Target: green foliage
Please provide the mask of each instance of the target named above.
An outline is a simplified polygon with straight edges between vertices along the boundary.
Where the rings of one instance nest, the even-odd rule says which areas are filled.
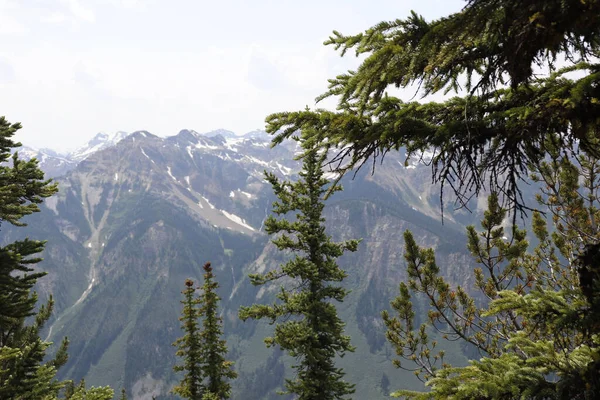
[[[200,335],[202,342],[203,373],[207,380],[202,400],[215,400],[228,399],[231,392],[231,386],[228,381],[237,377],[237,373],[233,369],[233,362],[226,360],[227,348],[226,341],[220,338],[223,336],[222,325],[222,318],[218,316],[218,305],[220,299],[216,293],[219,284],[214,280],[214,275],[210,263],[204,264],[204,284],[202,288],[203,293],[200,299],[201,306],[199,312],[200,316],[204,317],[203,324],[203,329]]]
[[[249,307],[242,307],[239,314],[241,319],[266,319],[276,324],[274,336],[264,339],[268,347],[277,345],[297,360],[295,379],[286,380],[287,393],[297,394],[301,400],[318,399],[341,399],[354,392],[354,386],[343,380],[344,370],[335,367],[335,358],[353,350],[349,337],[344,335],[344,324],[338,316],[333,300],[342,302],[349,291],[329,282],[341,282],[347,274],[337,266],[336,259],[347,250],[353,251],[357,250],[358,241],[353,240],[335,244],[326,233],[322,214],[324,207],[322,197],[327,190],[328,181],[324,178],[322,169],[327,153],[320,154],[309,142],[303,142],[306,152],[299,182],[282,182],[272,174],[266,174],[266,178],[271,184],[278,199],[274,204],[273,212],[277,215],[296,214],[294,219],[276,219],[272,214],[265,222],[266,232],[277,237],[271,242],[281,251],[290,252],[293,257],[278,268],[263,274],[250,275],[251,282],[255,285],[263,285],[278,281],[283,283],[277,295],[278,301],[271,305],[255,304]],[[341,188],[334,186],[328,190],[337,191]]]
[[[55,379],[56,370],[66,362],[68,341],[64,339],[55,358],[45,363],[46,350],[51,343],[43,341],[39,336],[40,331],[51,316],[54,304],[52,297],[35,312],[38,295],[32,290],[37,281],[46,274],[42,272],[34,272],[34,265],[42,260],[37,256],[44,248],[45,242],[27,239],[8,244],[0,249],[0,398],[21,399],[40,399],[56,396],[63,384]],[[12,141],[12,137],[19,128],[19,124],[9,124],[3,116],[0,120],[0,200],[0,223],[5,221],[16,226],[24,226],[21,218],[39,211],[38,204],[57,191],[57,186],[46,180],[35,159],[25,162],[19,159],[17,153],[10,155],[10,150],[21,145]],[[12,159],[12,166],[7,162]]]
[[[400,295],[392,304],[397,316],[384,315],[389,338],[400,357],[408,358],[417,375],[433,387],[431,394],[397,393],[417,398],[590,398],[599,392],[600,364],[597,345],[600,278],[597,193],[598,124],[600,113],[600,64],[596,63],[599,53],[600,0],[573,1],[553,0],[469,0],[460,12],[428,22],[413,12],[408,18],[380,23],[360,35],[345,36],[337,32],[326,42],[345,53],[352,49],[366,58],[357,69],[330,80],[329,91],[318,99],[334,96],[339,100],[337,113],[323,110],[278,113],[267,117],[268,131],[275,134],[274,145],[302,130],[310,132],[310,140],[341,149],[332,162],[341,174],[400,147],[407,148],[407,158],[418,158],[426,150],[433,151],[432,176],[443,187],[449,184],[463,207],[485,187],[494,192],[479,234],[472,226],[467,230],[469,250],[480,267],[474,269],[476,296],[470,288],[453,287],[441,277],[432,249],[420,249],[409,232],[405,236],[409,282],[400,285]],[[540,243],[530,254],[524,232],[514,227],[506,240],[502,224],[506,213],[500,206],[508,203],[509,209],[528,210],[518,184],[534,166],[545,186],[540,199],[552,216],[553,230],[541,215],[533,214],[533,232]],[[450,340],[462,340],[485,357],[466,368],[450,368],[428,335],[435,328]],[[452,92],[458,96],[441,102],[406,102],[389,95],[389,88],[409,88],[416,85],[421,95]],[[428,321],[417,328],[411,299],[415,293],[429,300],[431,308]],[[555,68],[557,59],[566,60],[562,69]],[[544,69],[545,75],[534,74],[534,67]]]
[[[176,355],[183,359],[183,364],[174,366],[175,372],[184,372],[184,376],[180,383],[173,388],[172,392],[182,397],[195,400],[201,398],[204,377],[202,373],[202,366],[203,362],[202,353],[202,345],[198,321],[200,317],[200,313],[198,307],[200,300],[194,297],[195,293],[194,282],[188,279],[185,283],[186,289],[182,292],[184,295],[182,315],[179,320],[182,322],[182,329],[185,333],[184,337],[179,338],[172,344],[178,348]]]
[[[20,123],[10,124],[4,117],[0,117],[0,222],[6,221],[16,226],[24,226],[20,219],[25,216],[39,211],[38,205],[46,198],[57,192],[57,184],[52,184],[52,180],[44,180],[44,173],[39,169],[37,160],[24,161],[18,158],[18,153],[11,155],[11,149],[20,147],[21,143],[12,141],[12,137],[21,127]],[[7,163],[9,159],[12,160],[12,166]]]
[[[572,149],[577,142],[590,153],[599,151],[589,140],[588,134],[596,132],[600,113],[600,65],[596,63],[599,52],[600,1],[531,0],[526,3],[515,0],[469,0],[461,11],[429,22],[414,12],[406,18],[377,24],[363,33],[348,36],[335,32],[325,44],[334,46],[343,55],[350,50],[365,58],[357,69],[330,80],[329,90],[318,99],[334,96],[339,100],[337,113],[323,110],[278,113],[267,117],[268,132],[275,134],[274,144],[309,126],[317,137],[326,137],[325,146],[336,146],[342,149],[334,161],[341,173],[359,167],[370,158],[383,157],[387,151],[407,147],[409,158],[419,158],[425,149],[433,150],[432,171],[434,180],[453,188],[461,205],[466,205],[472,194],[487,186],[504,194],[513,206],[526,210],[518,185],[520,178],[526,177],[528,164],[541,162],[547,150],[546,136],[555,133],[562,149]],[[406,102],[389,94],[390,89],[401,88],[416,91],[420,94],[453,93],[458,96],[441,102]],[[556,59],[564,59],[565,68],[555,69]],[[550,73],[545,75],[533,74],[534,66]],[[577,79],[566,75],[578,70]]]
[[[439,274],[433,250],[418,247],[409,231],[405,233],[406,253],[409,281],[400,285],[400,296],[392,302],[395,317],[384,311],[383,317],[388,330],[387,336],[400,357],[410,361],[407,365],[396,359],[396,366],[413,369],[431,388],[431,392],[423,393],[400,390],[394,396],[419,399],[593,399],[600,389],[600,329],[597,296],[600,280],[597,270],[597,244],[600,239],[600,231],[595,222],[598,216],[599,160],[593,156],[581,154],[573,159],[554,151],[538,167],[534,179],[543,184],[538,200],[546,207],[552,223],[551,231],[544,216],[537,212],[532,217],[532,230],[539,244],[529,253],[524,231],[513,227],[511,240],[505,237],[503,225],[507,212],[499,206],[497,196],[491,194],[482,224],[482,233],[468,227],[468,248],[478,266],[474,271],[476,293],[466,288],[454,287]],[[482,358],[465,367],[454,367],[443,363],[443,352],[435,351],[436,343],[428,338],[428,332],[431,327],[440,331],[446,339],[466,342],[478,350]],[[415,330],[412,297],[417,293],[426,297],[430,303],[429,320]]]
[[[64,400],[113,400],[114,390],[108,386],[104,387],[94,387],[87,389],[83,378],[76,387],[72,382],[68,382],[65,392]],[[126,396],[124,390],[122,390],[121,398],[126,400]]]
[[[178,386],[174,387],[173,392],[185,398],[208,400],[229,398],[231,391],[229,380],[237,378],[237,374],[233,369],[233,362],[224,359],[227,352],[226,341],[222,339],[222,318],[218,316],[218,304],[220,299],[216,293],[219,284],[214,280],[214,276],[210,262],[203,266],[205,273],[201,296],[196,299],[194,284],[190,279],[186,280],[186,288],[183,292],[185,299],[181,302],[184,306],[181,319],[185,335],[173,344],[179,348],[176,355],[183,358],[183,364],[175,366],[173,370],[185,372],[184,377]],[[197,324],[202,318],[202,330]]]

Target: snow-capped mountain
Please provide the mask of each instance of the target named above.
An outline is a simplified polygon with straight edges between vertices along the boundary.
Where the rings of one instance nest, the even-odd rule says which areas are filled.
[[[110,134],[103,132],[96,134],[88,143],[74,151],[70,152],[67,156],[68,159],[76,162],[80,162],[96,152],[115,145],[121,140],[128,136],[129,133],[122,131],[117,131],[117,132]]]
[[[63,153],[47,148],[38,149],[30,146],[23,146],[14,150],[19,153],[20,157],[26,160],[36,158],[41,168],[45,173],[47,177],[54,178],[65,174],[77,166],[77,164],[98,151],[114,146],[121,140],[128,136],[128,132],[119,131],[112,134],[101,132],[97,134],[83,146],[69,153]]]
[[[143,132],[151,134],[145,131],[130,133],[123,131],[118,131],[114,133],[99,132],[84,145],[69,153],[61,153],[48,148],[39,149],[29,146],[23,146],[17,149],[22,158],[27,160],[36,157],[46,174],[50,178],[61,176],[73,169],[78,164],[97,152],[114,146],[122,140],[136,133]],[[237,152],[237,147],[251,144],[266,149],[270,138],[266,132],[259,130],[252,131],[240,136],[230,130],[219,129],[203,133],[187,129],[182,131],[177,135],[167,138],[172,141],[179,141],[175,137],[182,135],[191,137],[194,142],[190,147],[201,148],[210,151],[222,150],[223,157],[228,152]],[[207,144],[209,140],[213,144]]]
[[[77,164],[75,160],[70,159],[68,155],[62,154],[50,149],[45,148],[39,149],[27,146],[23,146],[15,150],[18,152],[21,159],[28,160],[35,158],[38,160],[40,166],[47,176],[51,178],[63,175],[74,168]]]

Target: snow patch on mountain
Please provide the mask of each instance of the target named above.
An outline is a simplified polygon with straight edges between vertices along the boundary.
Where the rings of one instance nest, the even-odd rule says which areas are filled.
[[[208,142],[199,141],[195,146],[196,148],[201,149],[218,150],[219,148],[220,147],[216,146],[206,143]]]
[[[228,212],[224,210],[220,210],[227,218],[239,225],[243,227],[252,231],[255,231],[255,229],[246,223],[246,221],[240,217],[234,214]]]
[[[210,202],[206,197],[202,196],[201,196],[202,198],[208,205],[211,209],[215,209],[215,206],[212,204]]]
[[[192,148],[191,146],[187,146],[186,149],[187,152],[191,159],[192,158],[193,160]]]
[[[171,167],[169,166],[167,166],[167,171],[169,176],[176,182],[178,182],[176,178],[173,175],[171,171]]]
[[[247,192],[240,190],[242,189],[237,189],[237,191],[244,195],[249,199],[250,199],[254,196],[253,195]]]
[[[252,162],[260,165],[265,167],[269,167],[269,163],[251,156],[245,155],[244,158]]]
[[[153,160],[145,153],[144,149],[140,147],[140,149],[143,155],[148,159],[154,164],[155,164],[154,160]]]
[[[276,164],[279,169],[283,175],[291,175],[292,169],[281,164],[277,162]]]

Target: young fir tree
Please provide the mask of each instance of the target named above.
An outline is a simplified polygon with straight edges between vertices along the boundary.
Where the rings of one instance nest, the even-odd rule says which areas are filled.
[[[204,387],[203,400],[220,400],[229,398],[231,391],[231,386],[228,381],[236,378],[237,374],[233,369],[233,362],[225,360],[225,356],[228,351],[225,340],[221,338],[223,336],[222,325],[222,318],[218,316],[218,307],[220,299],[216,293],[216,291],[219,286],[215,280],[210,261],[204,265],[204,283],[202,287],[202,294],[200,298],[200,305],[199,313],[203,320],[203,328],[200,334],[202,342],[202,354],[203,362],[202,371],[206,381]]]
[[[343,399],[354,392],[354,385],[343,380],[344,370],[335,366],[335,358],[353,350],[349,336],[344,335],[344,324],[338,315],[332,300],[342,302],[349,291],[338,285],[347,275],[335,262],[346,250],[356,251],[358,243],[357,239],[335,244],[326,233],[323,215],[324,204],[322,198],[327,189],[328,180],[324,178],[322,168],[327,154],[320,155],[316,149],[308,148],[303,159],[303,168],[298,182],[281,182],[272,174],[267,173],[266,178],[271,184],[278,199],[274,204],[273,212],[278,215],[296,214],[294,219],[277,219],[271,215],[264,224],[268,234],[277,235],[273,242],[279,250],[292,252],[295,256],[277,269],[264,274],[250,275],[251,282],[256,285],[263,285],[279,281],[283,284],[277,296],[279,301],[271,305],[256,304],[249,307],[242,307],[239,314],[241,319],[268,319],[273,323],[278,322],[273,336],[264,339],[268,347],[278,345],[298,362],[293,367],[296,371],[296,377],[285,382],[287,393],[297,394],[300,400],[320,400]],[[331,191],[342,190],[335,186]]]
[[[50,344],[39,337],[40,331],[51,315],[54,303],[52,298],[36,312],[35,309],[38,298],[33,288],[39,278],[45,276],[44,272],[35,272],[34,267],[42,259],[37,256],[44,248],[45,242],[36,240],[24,239],[0,247],[0,399],[38,399],[56,396],[58,391],[64,385],[55,379],[56,370],[67,361],[67,339],[63,340],[62,344],[53,360],[45,362],[46,350]],[[12,136],[21,128],[20,124],[11,124],[1,117],[0,122],[0,223],[7,222],[15,226],[27,225],[21,220],[24,216],[40,211],[38,205],[46,198],[57,192],[57,185],[48,180],[44,180],[44,174],[38,167],[37,160],[24,161],[20,160],[17,153],[11,156],[10,150],[22,145],[12,140]]]
[[[194,281],[187,279],[185,282],[186,289],[182,292],[184,295],[182,315],[180,318],[185,335],[172,344],[178,348],[176,355],[183,359],[183,364],[174,366],[175,372],[184,372],[184,376],[180,383],[173,388],[173,393],[187,399],[196,400],[200,400],[203,390],[203,379],[202,366],[203,362],[202,353],[202,342],[198,322],[200,315],[198,308],[199,301],[195,296]]]
[[[194,284],[192,280],[186,280],[186,289],[183,293],[186,298],[182,302],[184,307],[181,319],[183,329],[186,334],[174,343],[179,349],[176,354],[184,359],[183,365],[176,366],[174,371],[185,371],[184,377],[180,384],[173,389],[174,393],[188,399],[217,400],[228,399],[232,390],[228,380],[237,378],[237,373],[233,370],[233,362],[224,359],[227,352],[226,341],[222,339],[222,320],[218,315],[218,304],[220,299],[216,293],[219,284],[215,280],[211,265],[208,261],[204,266],[204,283],[201,296],[196,299]],[[198,321],[202,318],[202,329],[200,329]]]
[[[479,266],[474,271],[477,293],[462,287],[453,287],[440,275],[433,250],[419,248],[409,232],[405,233],[409,282],[400,284],[400,296],[391,303],[396,316],[383,312],[388,338],[401,358],[408,360],[408,364],[396,360],[396,366],[413,369],[432,389],[426,393],[397,391],[396,396],[419,399],[593,399],[600,391],[600,330],[598,301],[600,284],[596,249],[600,240],[600,229],[597,222],[600,217],[600,159],[582,153],[573,159],[548,142],[549,158],[538,165],[534,180],[543,183],[538,200],[550,218],[552,229],[548,229],[548,221],[539,213],[533,213],[532,230],[540,244],[529,253],[525,231],[513,228],[511,239],[506,239],[503,224],[507,212],[499,206],[497,195],[492,195],[482,223],[483,231],[478,233],[473,226],[468,228],[468,248]],[[465,367],[454,367],[443,363],[443,352],[436,351],[436,342],[430,339],[431,329],[437,329],[446,339],[462,341],[478,351],[480,359]],[[430,304],[429,320],[416,329],[411,299],[416,293],[426,297]]]

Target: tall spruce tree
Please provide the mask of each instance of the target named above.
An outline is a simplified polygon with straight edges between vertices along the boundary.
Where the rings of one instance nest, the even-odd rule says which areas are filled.
[[[46,304],[35,310],[38,297],[33,288],[39,278],[44,276],[45,272],[35,272],[34,265],[41,261],[38,255],[44,248],[45,241],[25,239],[8,244],[0,249],[0,399],[39,399],[56,397],[63,384],[55,379],[56,370],[66,362],[68,340],[64,339],[54,359],[45,362],[46,350],[51,343],[43,341],[39,336],[40,331],[51,316],[54,303],[51,296]],[[44,180],[44,173],[39,169],[37,160],[24,161],[18,158],[18,153],[11,154],[11,150],[22,145],[12,140],[13,135],[21,128],[20,124],[10,124],[4,117],[0,117],[0,223],[7,222],[15,226],[24,226],[23,217],[39,211],[39,204],[46,198],[57,192],[57,185],[48,180]]]
[[[186,280],[185,285],[182,317],[180,318],[185,335],[173,344],[178,347],[177,355],[183,358],[183,364],[174,367],[174,371],[184,371],[185,375],[180,384],[173,389],[174,393],[186,398],[197,400],[221,400],[229,398],[231,390],[229,380],[237,378],[237,374],[233,369],[233,362],[224,359],[227,352],[226,341],[222,339],[222,318],[218,316],[218,305],[220,299],[216,293],[219,284],[214,280],[214,275],[209,261],[202,267],[205,271],[201,297],[195,297],[194,281]],[[198,324],[202,319],[202,329]]]
[[[265,228],[268,234],[277,236],[272,241],[279,250],[294,254],[293,258],[276,269],[267,273],[250,275],[251,282],[256,286],[281,282],[282,286],[277,296],[278,301],[271,305],[256,304],[249,307],[241,307],[239,314],[241,319],[266,319],[273,323],[278,322],[273,336],[265,339],[267,347],[278,345],[297,361],[295,378],[286,380],[287,393],[297,394],[300,400],[320,400],[343,399],[354,392],[354,385],[343,380],[344,370],[335,366],[335,358],[355,349],[351,345],[349,336],[344,335],[344,323],[339,317],[333,300],[342,302],[349,291],[339,285],[347,274],[337,266],[336,259],[347,250],[353,251],[357,250],[358,240],[336,243],[326,234],[325,227],[323,195],[327,190],[328,180],[324,178],[322,169],[327,153],[319,154],[318,150],[305,142],[306,151],[299,182],[281,182],[274,174],[266,173],[266,179],[271,184],[278,199],[273,206],[273,213],[284,217],[278,220],[272,215],[266,219]],[[296,212],[295,219],[285,219],[286,215]],[[342,190],[338,185],[329,189],[333,191]]]

